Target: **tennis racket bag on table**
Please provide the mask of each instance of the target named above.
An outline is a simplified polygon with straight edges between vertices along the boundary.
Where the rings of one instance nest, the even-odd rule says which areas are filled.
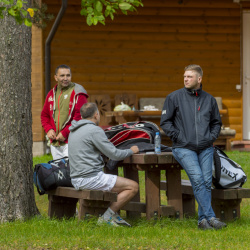
[[[129,122],[114,126],[108,128],[104,130],[105,133],[110,141],[111,142],[116,146],[122,145],[139,142],[154,143],[154,140],[156,132],[160,132],[158,127],[155,123],[147,121],[140,121],[138,122]]]
[[[104,130],[108,138],[117,148],[122,149],[128,149],[134,145],[138,146],[140,152],[154,152],[154,141],[156,132],[159,132],[159,128],[155,123],[147,121],[141,121],[137,122],[130,122],[110,127]],[[116,161],[109,159],[106,165],[107,169],[113,170],[117,167],[118,161]],[[165,152],[169,152],[173,150],[169,147],[161,145],[161,150]]]
[[[229,158],[219,147],[215,146],[214,149],[214,154],[213,175],[213,184],[216,188],[220,189],[235,188],[242,187],[243,184],[247,181],[247,177],[241,166]]]

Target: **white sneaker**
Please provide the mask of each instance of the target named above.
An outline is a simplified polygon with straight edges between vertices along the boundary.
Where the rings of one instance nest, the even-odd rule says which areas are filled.
[[[100,218],[99,216],[97,223],[98,225],[107,224],[115,227],[119,227],[119,226],[114,220],[111,216],[110,219],[107,220],[106,221],[102,215]]]
[[[111,217],[114,222],[118,225],[120,225],[124,226],[131,227],[131,225],[123,219],[120,217],[118,213],[116,213]]]

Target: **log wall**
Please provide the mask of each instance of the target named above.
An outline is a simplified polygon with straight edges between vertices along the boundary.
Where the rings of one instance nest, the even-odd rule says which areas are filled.
[[[144,8],[139,8],[137,13],[133,13],[126,16],[121,14],[116,16],[114,21],[107,20],[105,27],[101,24],[89,27],[80,13],[80,0],[69,0],[66,13],[52,42],[51,53],[52,62],[51,73],[60,64],[68,64],[72,69],[72,80],[83,85],[90,94],[109,94],[113,100],[115,95],[123,92],[130,93],[136,93],[138,98],[145,97],[164,97],[173,91],[183,87],[183,68],[192,63],[201,65],[204,71],[203,84],[203,89],[214,96],[221,96],[223,101],[223,108],[228,108],[228,114],[222,117],[224,126],[236,129],[236,140],[242,140],[242,93],[236,91],[236,84],[240,84],[241,79],[240,74],[241,63],[240,58],[241,40],[240,36],[241,28],[241,15],[239,5],[230,0],[213,0],[207,1],[191,0],[187,1],[171,0],[144,0]],[[48,10],[56,16],[61,5],[61,0],[44,0],[48,5]],[[43,45],[52,25],[52,22],[43,33]],[[54,87],[53,74],[50,79]]]
[[[32,117],[33,123],[32,121],[33,141],[36,142],[43,141],[44,139],[44,131],[41,125],[40,115],[44,102],[45,97],[44,96],[44,64],[43,41],[43,31],[33,26],[32,29],[32,73],[31,77],[32,87]]]

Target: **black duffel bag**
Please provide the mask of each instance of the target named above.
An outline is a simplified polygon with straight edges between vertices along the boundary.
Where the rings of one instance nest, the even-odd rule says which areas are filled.
[[[68,187],[72,187],[70,175],[69,161],[67,156],[61,159],[49,161],[48,163],[44,163],[36,164],[34,169],[33,180],[39,194],[41,195],[45,194],[45,191],[51,190],[56,188],[60,186]]]

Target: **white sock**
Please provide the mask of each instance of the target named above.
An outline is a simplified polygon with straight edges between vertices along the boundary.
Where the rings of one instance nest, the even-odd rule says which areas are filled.
[[[115,212],[109,207],[105,212],[103,215],[104,220],[109,220],[111,216],[115,214]]]

